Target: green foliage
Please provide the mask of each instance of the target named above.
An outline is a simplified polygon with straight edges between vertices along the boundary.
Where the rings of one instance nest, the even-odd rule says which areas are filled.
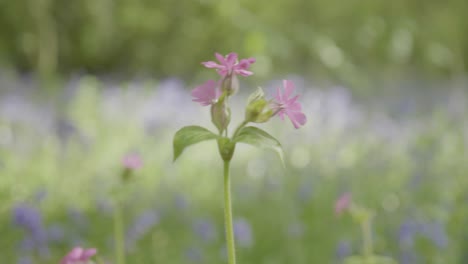
[[[174,134],[173,145],[174,161],[181,155],[185,148],[191,145],[204,141],[218,138],[218,136],[210,131],[202,127],[198,126],[188,126],[182,128],[176,132],[175,136]]]
[[[432,1],[376,1],[372,0],[356,1],[293,0],[257,1],[242,0],[233,2],[207,0],[203,1],[137,0],[85,0],[69,2],[54,0],[21,0],[15,1],[1,0],[0,8],[0,56],[5,64],[25,70],[36,70],[45,74],[57,71],[63,73],[85,69],[92,72],[107,73],[111,71],[151,73],[160,76],[192,76],[199,71],[199,62],[208,60],[215,51],[225,53],[233,50],[245,55],[258,57],[254,70],[260,77],[286,71],[330,77],[355,83],[364,77],[385,73],[403,73],[408,70],[440,74],[464,72],[468,62],[467,41],[468,20],[465,15],[468,5],[466,0]]]
[[[241,129],[237,135],[232,139],[236,143],[243,143],[251,145],[257,147],[261,148],[270,149],[276,152],[281,160],[281,161],[284,166],[284,159],[283,150],[279,141],[269,134],[263,130],[256,127],[247,126]]]

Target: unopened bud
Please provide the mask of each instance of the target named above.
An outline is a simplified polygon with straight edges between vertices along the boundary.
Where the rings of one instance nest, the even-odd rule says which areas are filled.
[[[220,133],[222,133],[227,127],[229,125],[231,114],[230,108],[227,105],[224,99],[219,101],[211,106],[211,116],[213,124],[217,127]]]
[[[265,101],[263,90],[259,87],[256,92],[255,92],[249,96],[248,103],[246,108],[245,119],[247,122],[262,123],[266,122],[273,116],[273,112],[270,106],[270,104],[266,99]]]

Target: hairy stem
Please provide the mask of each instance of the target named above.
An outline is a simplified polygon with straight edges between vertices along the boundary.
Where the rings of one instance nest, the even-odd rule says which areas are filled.
[[[232,212],[231,200],[230,185],[229,169],[230,161],[224,161],[224,205],[225,223],[226,241],[228,256],[228,264],[236,264],[235,251],[235,242],[233,229]]]

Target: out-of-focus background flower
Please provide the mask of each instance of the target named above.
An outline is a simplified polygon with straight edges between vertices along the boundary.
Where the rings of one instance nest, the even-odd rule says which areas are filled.
[[[242,120],[247,95],[261,85],[270,97],[284,78],[295,81],[308,122],[303,128],[295,130],[290,123],[276,119],[260,126],[282,141],[287,162],[284,169],[274,154],[244,146],[237,147],[233,163],[233,200],[239,264],[340,263],[348,256],[360,254],[362,242],[359,228],[348,215],[335,216],[335,201],[344,193],[351,193],[354,202],[373,210],[375,214],[372,233],[375,251],[403,263],[468,263],[468,233],[468,115],[467,91],[468,35],[467,0],[434,1],[402,0],[326,1],[322,0],[258,1],[81,0],[77,1],[34,0],[0,1],[0,245],[3,263],[57,263],[73,246],[96,247],[103,261],[113,261],[112,198],[124,167],[121,160],[127,155],[138,155],[142,160],[124,191],[126,253],[130,263],[224,263],[226,258],[223,223],[221,162],[214,141],[190,147],[176,163],[172,163],[172,136],[181,126],[199,124],[216,131],[209,118],[209,110],[191,101],[190,90],[206,81],[218,77],[215,72],[204,68],[200,62],[214,59],[214,52],[237,52],[241,58],[254,57],[258,60],[251,68],[255,75],[241,79],[240,92],[232,101],[233,125]]]

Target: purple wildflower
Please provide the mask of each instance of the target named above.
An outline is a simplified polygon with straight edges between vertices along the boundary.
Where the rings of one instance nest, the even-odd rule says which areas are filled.
[[[126,241],[127,246],[128,246],[127,250],[133,250],[138,240],[139,240],[153,228],[159,221],[159,214],[155,211],[146,211],[137,217],[127,232]]]
[[[217,233],[214,224],[210,221],[205,219],[201,219],[197,221],[196,221],[193,226],[194,232],[206,242],[211,242],[215,240],[217,235]]]
[[[414,221],[408,220],[404,222],[400,226],[398,234],[400,248],[410,248],[413,246],[414,242],[414,237],[417,231],[417,225]]]
[[[40,256],[49,256],[49,250],[47,242],[47,233],[45,229],[42,221],[42,217],[39,211],[35,208],[25,204],[21,204],[16,207],[13,211],[13,220],[14,224],[22,228],[27,232],[20,246],[21,249],[25,251],[32,251],[37,250]]]
[[[449,240],[446,232],[445,227],[442,222],[431,222],[427,223],[423,223],[420,228],[422,228],[420,230],[421,234],[429,239],[439,248],[445,248],[448,246]]]
[[[185,253],[186,258],[191,262],[197,263],[201,263],[203,259],[203,255],[200,249],[194,247],[190,247],[192,248],[187,249]]]
[[[336,247],[336,257],[341,261],[343,261],[346,257],[350,256],[352,252],[352,248],[350,242],[346,240],[340,240]]]
[[[33,258],[32,260],[31,256],[20,256],[18,259],[17,263],[20,264],[33,264]]]
[[[254,241],[251,227],[247,220],[242,218],[234,221],[234,232],[237,243],[238,242],[239,246],[247,248],[252,246]]]
[[[13,222],[17,225],[27,230],[32,233],[36,233],[37,232],[43,228],[42,217],[39,211],[35,208],[25,204],[21,204],[14,208],[13,213]]]

